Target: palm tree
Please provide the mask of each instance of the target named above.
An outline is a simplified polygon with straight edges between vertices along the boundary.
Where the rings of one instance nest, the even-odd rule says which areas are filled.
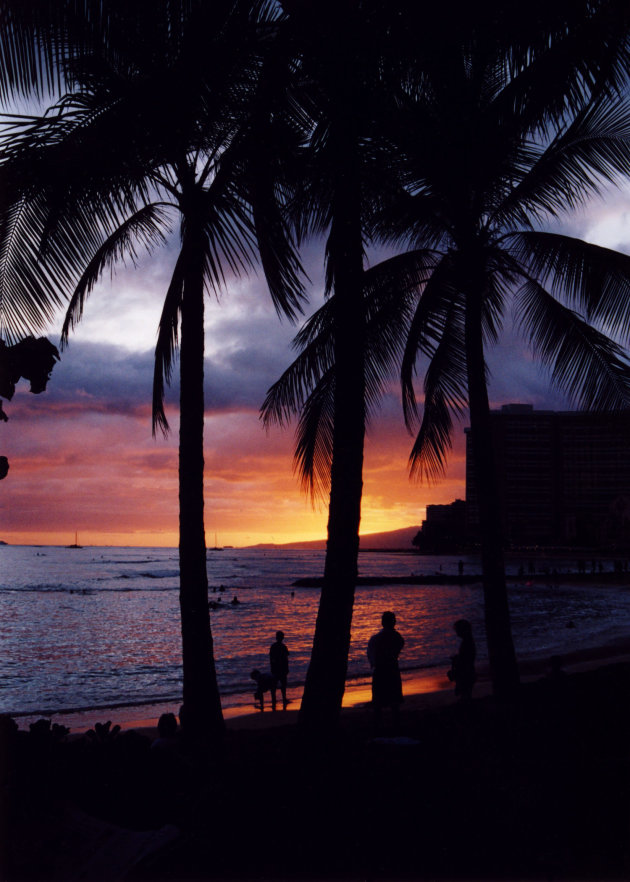
[[[179,217],[181,244],[163,307],[156,349],[153,412],[154,429],[169,430],[163,406],[164,382],[170,380],[174,355],[179,343],[180,365],[180,595],[185,713],[187,729],[200,738],[219,735],[223,727],[208,609],[203,486],[203,416],[204,291],[222,288],[227,276],[246,271],[260,255],[277,311],[294,318],[302,300],[301,270],[280,211],[278,162],[301,133],[274,104],[266,83],[275,18],[265,4],[226,3],[222,9],[198,6],[173,46],[171,29],[156,33],[150,46],[128,33],[110,60],[94,54],[72,62],[72,80],[77,87],[40,117],[11,119],[0,172],[8,192],[1,228],[4,261],[0,278],[0,302],[48,302],[72,290],[62,334],[63,343],[82,313],[85,300],[103,271],[125,258],[135,260],[138,247],[152,251],[164,242]]]
[[[405,158],[405,184],[373,227],[378,235],[412,248],[366,275],[365,301],[376,328],[367,335],[379,343],[369,354],[377,379],[394,364],[398,352],[379,340],[377,325],[394,316],[407,341],[402,358],[403,401],[406,420],[412,426],[417,414],[413,378],[419,354],[429,360],[424,385],[424,414],[411,457],[412,472],[429,479],[441,476],[450,442],[453,417],[469,407],[477,483],[483,490],[480,515],[487,639],[495,695],[511,695],[518,681],[506,592],[501,529],[489,419],[485,346],[497,339],[509,300],[533,352],[551,369],[552,379],[580,406],[607,408],[627,406],[630,395],[630,370],[620,343],[630,328],[630,258],[561,235],[540,231],[543,220],[584,203],[604,181],[619,180],[630,171],[630,110],[614,89],[624,74],[613,62],[625,56],[623,20],[612,30],[605,3],[600,5],[601,18],[583,15],[577,24],[535,38],[527,52],[488,29],[450,33],[443,29],[434,54],[428,46],[400,97],[400,113],[390,119],[399,154]],[[330,402],[334,356],[330,343],[330,322],[322,311],[296,341],[304,351],[271,391],[265,406],[267,417],[279,419],[302,406],[298,440],[298,462],[310,480],[323,474],[329,450]],[[583,60],[576,49],[598,28],[611,29],[604,56]],[[391,286],[399,289],[399,310],[392,309]],[[545,79],[540,72],[556,70],[555,79]]]
[[[402,197],[391,217],[393,236],[417,249],[429,248],[438,260],[424,288],[411,324],[402,366],[405,419],[412,426],[416,413],[412,379],[419,354],[430,358],[424,385],[424,414],[411,456],[412,471],[430,479],[441,474],[452,427],[450,412],[469,407],[473,463],[480,492],[479,510],[486,633],[495,695],[511,695],[519,681],[511,634],[503,555],[503,538],[490,423],[485,348],[497,338],[510,299],[519,326],[535,354],[551,371],[551,379],[578,405],[589,408],[620,408],[630,404],[630,375],[626,355],[617,343],[626,340],[630,317],[630,259],[541,228],[543,220],[584,203],[605,181],[620,180],[630,171],[630,105],[611,89],[598,92],[585,85],[560,103],[567,82],[551,83],[543,95],[530,84],[538,61],[519,61],[518,68],[506,71],[504,55],[482,40],[471,41],[445,74],[425,75],[422,93],[412,98],[400,134],[414,184]],[[550,112],[550,101],[560,102]]]
[[[332,385],[334,391],[327,403],[331,466],[326,553],[323,582],[312,650],[300,712],[300,724],[304,730],[331,731],[337,719],[344,691],[357,569],[365,424],[365,326],[363,284],[366,219],[371,202],[378,199],[389,178],[386,139],[374,124],[386,99],[379,67],[387,47],[387,8],[375,0],[310,3],[281,0],[288,19],[284,27],[286,41],[294,46],[300,86],[299,96],[314,122],[304,163],[302,187],[293,204],[293,217],[302,238],[309,234],[325,235],[326,293],[334,292],[329,308]]]

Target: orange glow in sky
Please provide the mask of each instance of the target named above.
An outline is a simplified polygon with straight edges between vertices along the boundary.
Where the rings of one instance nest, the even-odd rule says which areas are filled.
[[[37,397],[21,392],[7,407],[11,420],[3,427],[1,447],[10,458],[10,473],[0,486],[1,514],[0,538],[12,544],[71,544],[76,530],[82,545],[127,545],[176,546],[178,541],[177,418],[174,414],[171,437],[152,439],[148,408],[129,414],[93,412],[88,405],[67,410],[47,402],[46,393]],[[312,505],[292,473],[292,430],[263,430],[256,411],[244,411],[206,417],[206,448],[205,515],[207,543],[234,546],[325,539],[327,515],[325,504]],[[385,423],[371,431],[366,448],[362,533],[383,532],[422,523],[427,502],[449,502],[464,493],[461,448],[452,455],[447,479],[430,488],[409,481],[406,463],[412,440],[402,426]]]
[[[84,315],[42,395],[31,395],[22,380],[12,401],[3,403],[10,422],[0,424],[0,454],[8,457],[11,471],[0,483],[0,540],[17,544],[72,544],[76,532],[82,545],[178,545],[177,378],[166,403],[172,430],[168,439],[152,438],[150,409],[156,332],[176,250],[166,248],[159,258],[149,257],[97,285],[85,306]],[[277,319],[262,278],[254,276],[228,281],[228,290],[206,300],[205,423],[205,517],[207,544],[239,546],[325,539],[327,518],[325,502],[313,508],[292,472],[293,430],[263,429],[258,412],[267,391],[296,356],[290,344],[297,328]],[[403,426],[397,382],[393,377],[381,410],[370,423],[366,445],[361,533],[383,532],[421,524],[428,503],[449,503],[465,496],[464,423],[455,424],[447,474],[441,482],[426,487],[408,479],[407,461],[413,440]],[[549,397],[548,378],[535,370],[527,347],[513,336],[494,348],[490,366],[492,406],[515,400],[560,410],[567,403]],[[589,216],[575,219],[575,231],[589,242],[616,247],[628,240],[630,189],[589,210]],[[314,246],[305,256],[305,268],[313,281],[307,315],[323,301],[323,253]],[[56,345],[63,314],[45,334]],[[417,389],[421,404],[422,365]]]

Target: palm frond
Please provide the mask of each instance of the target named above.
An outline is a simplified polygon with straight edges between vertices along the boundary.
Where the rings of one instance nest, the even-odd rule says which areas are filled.
[[[518,114],[525,126],[522,131],[538,128],[556,128],[606,91],[621,93],[628,76],[628,34],[629,14],[625,4],[609,0],[549,4],[544,0],[538,0],[522,10],[520,20],[511,9],[502,10],[508,20],[503,20],[499,26],[499,39],[507,38],[506,46],[510,65],[510,79],[499,95],[498,111]]]
[[[528,275],[550,290],[552,294],[578,309],[589,321],[597,323],[601,328],[614,337],[626,340],[630,337],[630,256],[567,236],[543,232],[525,231],[506,236],[505,241],[510,254],[524,267]]]
[[[293,348],[298,351],[302,350],[311,342],[323,335],[328,338],[332,338],[334,317],[334,307],[330,298],[306,320],[296,334],[293,341]]]
[[[587,106],[572,122],[567,129],[556,136],[545,150],[532,162],[530,168],[502,202],[496,213],[495,222],[505,225],[516,224],[530,226],[532,218],[542,218],[546,216],[557,216],[563,211],[581,206],[589,196],[598,194],[605,183],[618,183],[630,173],[630,101],[615,99],[606,95],[596,102]]]
[[[64,286],[66,274],[59,276],[39,259],[42,233],[46,220],[46,208],[44,199],[35,199],[29,203],[19,199],[15,202],[3,204],[0,214],[0,336],[10,345],[16,343],[20,338],[43,331],[67,296]]]
[[[57,2],[26,4],[17,0],[2,0],[0,7],[3,25],[0,31],[0,95],[5,102],[16,95],[41,94],[51,93],[60,87],[62,79],[62,67],[61,63],[66,29],[64,4]]]
[[[312,123],[303,103],[293,100],[291,65],[294,49],[284,38],[284,30],[278,29],[269,43],[265,40],[257,44],[260,62],[250,85],[251,100],[242,116],[242,123],[220,160],[222,167],[229,167],[229,174],[251,208],[260,257],[276,312],[295,320],[302,311],[302,304],[305,299],[304,282],[306,278],[297,248],[295,232],[291,228],[290,209],[302,180],[301,159]],[[271,4],[262,7],[262,14],[270,13]]]
[[[276,382],[269,389],[261,409],[261,418],[266,427],[273,424],[284,426],[296,415],[302,411],[308,398],[334,363],[332,324],[333,301],[329,300],[310,318],[294,340],[294,346],[301,350],[295,360]]]
[[[260,156],[254,165],[250,179],[249,193],[259,254],[273,303],[278,315],[284,315],[294,321],[303,310],[302,305],[305,299],[304,280],[307,278],[297,251],[296,243],[287,223],[283,209],[284,198],[278,199],[281,188],[277,185],[278,173],[270,175],[268,167],[261,167]]]
[[[323,375],[304,403],[296,431],[296,448],[294,458],[295,470],[299,476],[302,489],[310,496],[313,502],[326,496],[330,486],[330,467],[332,458],[334,413],[334,369],[329,369]]]
[[[169,426],[164,409],[165,384],[170,383],[173,362],[178,345],[178,334],[185,273],[188,256],[183,246],[177,259],[164,302],[159,324],[158,335],[155,352],[152,406],[152,431],[155,436],[159,428],[165,437],[169,431]]]
[[[410,477],[431,483],[438,481],[445,473],[447,455],[452,446],[451,437],[453,425],[449,408],[440,389],[436,388],[431,393],[425,392],[423,419],[409,458]]]
[[[410,432],[418,419],[418,410],[413,380],[416,373],[416,365],[419,354],[432,358],[449,324],[449,317],[458,307],[459,294],[454,284],[453,272],[454,268],[451,256],[446,254],[435,268],[425,285],[418,302],[409,326],[401,363],[401,381],[403,414],[406,425]]]
[[[626,352],[611,339],[592,327],[577,314],[561,304],[536,281],[530,280],[523,285],[516,296],[521,326],[536,356],[550,369],[552,382],[566,394],[572,402],[585,409],[616,410],[630,406],[630,365]]]
[[[441,259],[441,254],[431,248],[413,249],[383,260],[364,271],[364,285],[366,316],[369,321],[394,301],[406,301],[416,298],[433,274]]]
[[[50,320],[54,310],[76,286],[88,286],[73,302],[72,313],[78,318],[85,293],[93,283],[92,275],[99,272],[100,262],[111,248],[111,260],[120,255],[115,243],[122,247],[126,236],[128,254],[133,258],[129,217],[138,212],[138,204],[149,201],[142,168],[138,181],[123,184],[108,175],[105,187],[101,180],[103,151],[93,154],[81,131],[94,125],[94,117],[79,95],[53,106],[51,113],[37,117],[15,116],[5,131],[4,149],[0,169],[5,197],[0,224],[0,319],[5,326],[33,330]],[[135,226],[142,242],[148,245],[147,228],[146,223]],[[27,325],[16,326],[18,313]],[[148,217],[141,210],[138,218]],[[96,165],[99,174],[90,172]]]
[[[431,190],[431,185],[424,175],[428,178],[433,161],[427,155],[430,151],[427,145],[417,147],[415,143],[407,149],[413,150],[415,179],[409,183],[409,187],[413,192],[398,191],[391,195],[374,215],[369,226],[369,231],[383,241],[398,246],[409,243],[424,248],[442,249],[450,236],[449,224],[445,222],[439,199]]]
[[[451,413],[460,416],[467,405],[467,368],[465,346],[464,314],[459,304],[453,303],[444,318],[443,332],[433,350],[424,381],[424,401],[422,422],[409,458],[411,476],[431,483],[443,476],[447,454],[451,447],[452,420]]]
[[[198,195],[203,208],[205,240],[204,245],[204,276],[211,289],[217,291],[226,286],[226,271],[236,277],[254,267],[256,254],[256,241],[251,215],[246,206],[237,196],[229,191],[229,184],[222,176],[218,175],[205,191],[198,191]],[[184,228],[186,223],[184,216]]]
[[[70,300],[61,334],[62,347],[67,345],[69,332],[73,329],[82,316],[85,300],[105,270],[128,258],[135,265],[137,258],[137,244],[144,246],[148,253],[165,241],[165,234],[162,228],[165,218],[164,206],[147,205],[117,228],[114,232],[102,245],[87,266],[78,283]]]
[[[364,272],[364,284],[366,327],[366,386],[368,408],[378,400],[378,390],[400,359],[411,312],[411,305],[417,291],[430,275],[436,256],[431,250],[414,252],[385,260]],[[304,324],[294,338],[293,344],[300,354],[269,391],[261,410],[264,424],[285,425],[292,417],[300,412],[306,399],[332,365],[334,360],[333,347],[335,296],[326,301]]]
[[[482,307],[482,330],[484,342],[490,344],[494,344],[498,342],[502,328],[506,304],[509,300],[516,284],[522,282],[522,275],[517,264],[499,248],[491,247],[485,249],[485,289]]]
[[[366,419],[369,423],[383,396],[384,390],[389,380],[396,376],[403,356],[404,342],[407,337],[413,314],[414,299],[417,295],[416,286],[412,284],[406,292],[404,288],[380,288],[377,295],[366,298],[367,309],[365,343],[365,397]],[[392,282],[388,274],[385,281]],[[372,276],[370,284],[375,283]],[[369,278],[369,270],[365,275]]]
[[[369,421],[381,397],[386,383],[398,371],[404,352],[404,342],[408,337],[416,303],[434,273],[440,256],[431,249],[418,249],[382,261],[364,272],[365,313],[366,327],[365,350],[365,370],[366,414]]]
[[[300,415],[296,437],[296,466],[303,488],[313,497],[324,494],[328,487],[332,449],[332,420],[334,388],[334,351],[333,344],[335,299],[334,294],[306,323],[295,338],[294,345],[301,350],[297,358],[268,392],[260,414],[264,423],[284,425],[295,415]],[[385,383],[393,376],[402,355],[402,347],[410,319],[413,300],[417,290],[425,281],[435,260],[433,252],[419,252],[400,258],[391,258],[364,272],[364,284],[366,323],[365,352],[365,395],[366,415],[368,422],[381,400]]]

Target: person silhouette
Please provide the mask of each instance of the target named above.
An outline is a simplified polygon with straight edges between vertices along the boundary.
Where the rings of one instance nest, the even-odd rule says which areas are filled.
[[[264,712],[264,692],[270,692],[272,710],[276,711],[276,680],[271,674],[261,673],[257,668],[251,671],[250,677],[257,683],[257,688],[254,694],[254,700],[259,703],[260,710]]]
[[[459,619],[453,625],[455,632],[461,641],[458,653],[451,657],[451,669],[447,672],[448,679],[455,683],[455,693],[459,698],[460,702],[467,703],[471,700],[473,687],[476,680],[476,672],[475,668],[476,650],[470,622],[465,619]]]
[[[401,678],[398,663],[398,657],[404,646],[404,639],[399,632],[395,630],[396,620],[395,613],[386,610],[381,617],[382,630],[373,635],[369,640],[367,647],[368,660],[372,669],[372,705],[374,710],[376,725],[380,724],[381,712],[384,707],[391,707],[394,725],[398,723],[399,706],[403,702]]]
[[[288,702],[287,699],[287,680],[289,668],[289,651],[284,642],[284,634],[280,629],[276,633],[276,641],[270,645],[269,656],[271,673],[280,689],[283,701],[283,709],[286,710]]]
[[[158,720],[157,728],[158,734],[151,744],[151,749],[159,753],[176,751],[180,745],[180,740],[178,732],[178,725],[176,716],[172,713],[163,713]]]

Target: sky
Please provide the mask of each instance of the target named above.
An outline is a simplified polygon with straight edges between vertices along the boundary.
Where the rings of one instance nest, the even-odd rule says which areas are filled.
[[[174,245],[103,280],[87,300],[84,316],[55,367],[46,392],[34,396],[22,380],[12,401],[3,403],[10,422],[0,424],[0,454],[9,457],[10,473],[0,484],[0,540],[15,544],[70,544],[76,533],[82,545],[177,546],[178,524],[177,450],[178,430],[176,378],[168,395],[169,438],[151,436],[151,394],[154,348],[161,307],[175,252]],[[205,524],[208,544],[241,546],[325,538],[327,514],[325,501],[314,506],[301,490],[292,468],[293,429],[263,428],[258,412],[267,390],[294,358],[290,343],[298,327],[277,318],[261,275],[232,280],[220,297],[206,300]],[[446,503],[465,497],[464,420],[455,426],[453,447],[444,479],[430,487],[409,480],[407,462],[413,439],[403,427],[397,381],[393,378],[379,413],[370,426],[366,446],[361,533],[374,533],[422,524],[427,504]],[[559,410],[569,406],[562,396],[550,389],[546,376],[534,364],[525,344],[515,335],[508,317],[503,341],[489,354],[491,407],[516,401]],[[630,254],[630,191],[615,191],[559,226],[565,232]],[[310,279],[308,314],[322,302],[322,251],[313,245],[303,257]],[[45,333],[57,345],[63,315]]]

